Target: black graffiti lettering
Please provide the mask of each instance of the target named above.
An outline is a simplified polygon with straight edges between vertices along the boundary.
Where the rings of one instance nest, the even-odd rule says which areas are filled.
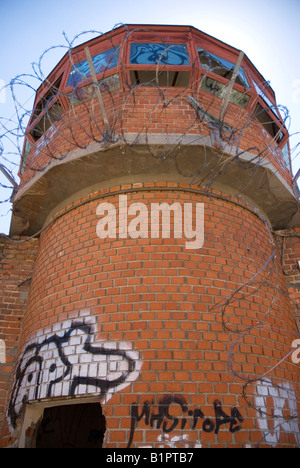
[[[231,413],[231,417],[230,432],[233,433],[240,430],[241,428],[241,424],[244,420],[244,419],[237,408],[232,408]],[[238,423],[239,421],[239,425]]]
[[[55,349],[57,354],[56,361],[50,366],[49,371],[50,375],[55,375],[55,371],[59,365],[61,369],[61,375],[53,379],[49,379],[49,383],[42,383],[47,386],[46,397],[49,398],[53,396],[53,388],[58,382],[63,382],[71,373],[73,366],[64,352],[65,347],[67,347],[72,336],[80,332],[83,338],[82,345],[85,352],[92,355],[111,356],[117,356],[123,361],[127,362],[127,369],[118,374],[115,379],[91,377],[89,375],[83,376],[76,375],[72,378],[69,392],[69,396],[75,396],[77,389],[80,385],[93,386],[101,399],[105,396],[109,390],[113,389],[124,383],[132,372],[136,370],[136,361],[125,351],[117,349],[108,349],[103,346],[97,346],[92,344],[93,332],[91,326],[83,322],[74,322],[72,326],[61,336],[54,334],[47,338],[43,341],[30,344],[25,349],[19,361],[17,366],[14,384],[8,410],[8,414],[12,425],[15,429],[20,411],[20,402],[24,403],[28,402],[28,395],[26,389],[28,384],[34,387],[34,399],[38,399],[39,391],[41,383],[43,370],[44,360],[42,351],[50,346]]]
[[[167,428],[167,424],[168,424],[165,420],[163,423],[163,430],[166,434],[171,432],[178,426],[179,420],[177,417],[173,417],[173,416],[169,414],[171,404],[178,404],[181,408],[182,413],[186,413],[188,409],[185,401],[183,398],[170,396],[167,396],[163,398],[164,399],[160,402],[163,414],[163,415],[167,420],[172,421],[172,423],[169,428]],[[182,419],[181,427],[186,424],[186,418]]]
[[[203,419],[204,417],[204,416],[203,412],[199,409],[196,409],[192,412],[191,412],[193,415],[193,420],[192,429],[195,429],[197,426],[198,420],[199,418]]]
[[[214,431],[217,435],[222,427],[229,424],[229,431],[233,433],[241,429],[241,425],[243,418],[237,408],[232,408],[230,416],[225,413],[219,400],[214,401],[215,422],[209,418],[204,419],[205,417],[203,412],[200,408],[188,409],[186,401],[183,397],[168,395],[159,400],[158,407],[154,407],[154,401],[150,402],[148,401],[144,402],[140,412],[137,404],[133,404],[131,408],[131,427],[130,436],[127,448],[131,447],[134,437],[135,431],[139,423],[144,419],[145,425],[155,429],[162,429],[163,433],[169,434],[176,429],[184,430],[187,426],[189,416],[190,418],[190,430],[200,429],[198,424],[199,420],[204,420],[202,424],[202,431],[209,433]],[[174,416],[171,413],[171,405],[179,405],[182,417]]]
[[[203,425],[202,427],[204,432],[205,432],[209,433],[214,431],[215,425],[208,417],[203,423]]]
[[[138,405],[133,404],[131,408],[131,427],[130,436],[127,447],[130,447],[133,441],[135,430],[139,422],[144,418],[146,425],[152,427],[150,428],[162,429],[164,433],[170,433],[179,425],[180,419],[170,414],[170,406],[173,404],[179,405],[181,409],[182,413],[186,413],[188,409],[185,399],[182,397],[167,395],[160,400],[158,406],[158,411],[151,410],[151,405],[149,401],[145,402],[140,414],[138,409]],[[181,421],[181,429],[185,428],[187,421],[185,417]],[[152,401],[152,408],[154,404]]]
[[[172,421],[172,423],[169,428],[167,427],[168,423],[169,422],[165,421],[163,423],[163,432],[168,433],[172,432],[177,426],[179,421],[179,419],[178,418],[174,418],[169,416],[165,416]]]
[[[216,81],[211,79],[211,78],[206,77],[205,83],[206,87],[210,89],[211,90],[213,94],[218,92],[222,90],[221,85],[219,85]]]
[[[225,425],[229,423],[230,425],[229,430],[232,434],[233,433],[241,429],[241,424],[237,425],[238,421],[243,423],[243,419],[239,411],[235,408],[234,407],[231,411],[231,416],[229,416],[223,411],[222,406],[219,400],[215,400],[214,405],[216,422],[215,433],[218,434],[220,428],[223,424]]]
[[[217,435],[221,426],[221,425],[231,423],[231,417],[228,416],[223,410],[221,404],[219,400],[215,400],[214,404],[216,423],[215,432]]]
[[[146,401],[143,406],[142,410],[140,414],[139,413],[138,405],[134,404],[132,405],[131,410],[131,422],[130,437],[128,443],[128,447],[130,447],[132,443],[136,427],[137,427],[138,422],[140,422],[144,417],[145,419],[145,424],[148,426],[150,422],[150,402]]]
[[[151,415],[150,422],[150,426],[151,428],[155,427],[155,422],[156,424],[157,429],[160,429],[162,425],[164,417],[163,412],[163,411],[159,406],[159,412],[155,414],[153,412]]]

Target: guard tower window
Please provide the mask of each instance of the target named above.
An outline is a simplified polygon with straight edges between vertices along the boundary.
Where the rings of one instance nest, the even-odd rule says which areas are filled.
[[[218,97],[224,98],[226,91],[226,85],[216,80],[215,80],[208,76],[203,76],[201,82],[200,88],[206,92]],[[248,94],[235,89],[232,89],[230,96],[230,102],[243,108],[247,108],[250,98]]]
[[[282,120],[281,116],[277,108],[277,106],[275,106],[267,96],[265,92],[262,89],[263,85],[265,87],[267,86],[262,83],[261,83],[260,87],[253,79],[254,86],[257,93],[268,107],[275,115],[275,116],[281,120]]]
[[[31,120],[30,128],[31,128],[30,134],[34,141],[38,141],[41,137],[56,121],[60,120],[63,111],[59,99],[58,95],[62,77],[60,77],[43,97],[39,101],[35,107]]]
[[[61,106],[59,102],[56,102],[50,109],[46,111],[42,118],[39,120],[38,124],[34,127],[30,133],[34,140],[37,141],[40,139],[55,122],[60,120],[63,111]]]
[[[190,78],[190,61],[187,44],[143,43],[132,43],[130,49],[130,78],[132,84],[140,84],[142,83],[157,84],[164,87],[175,87],[180,86],[184,87],[188,86]]]
[[[62,78],[58,79],[55,83],[50,89],[40,100],[36,106],[34,110],[33,115],[31,120],[34,121],[42,112],[50,108],[52,102],[54,99],[58,94],[61,81]]]
[[[119,54],[120,48],[112,48],[104,52],[102,52],[92,57],[93,66],[97,75],[113,68],[117,67],[119,58]],[[83,60],[72,67],[67,83],[67,87],[73,86],[74,87],[81,83],[81,82],[91,78],[91,74],[88,62],[87,60]]]
[[[284,134],[282,130],[272,118],[269,114],[266,109],[265,109],[258,103],[255,110],[254,115],[257,120],[261,123],[264,128],[274,140],[278,143],[279,143],[283,140],[284,136]]]
[[[190,62],[188,53],[187,46],[183,44],[141,43],[132,43],[130,53],[130,64],[140,64],[157,65],[161,64],[168,65],[190,65]]]
[[[210,52],[198,47],[198,53],[200,60],[202,68],[217,75],[221,76],[229,80],[231,79],[235,66],[235,64]],[[246,88],[250,88],[249,82],[243,67],[240,67],[238,75],[236,79],[236,83]]]

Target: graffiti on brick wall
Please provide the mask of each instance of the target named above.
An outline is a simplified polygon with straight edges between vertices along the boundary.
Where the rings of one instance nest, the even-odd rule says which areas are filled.
[[[131,344],[126,342],[94,342],[95,334],[95,317],[76,321],[70,321],[55,325],[52,330],[47,333],[42,332],[33,340],[27,344],[19,360],[15,375],[15,379],[9,405],[8,414],[11,424],[15,428],[23,404],[45,398],[54,397],[94,394],[99,395],[100,399],[105,402],[116,392],[126,387],[138,378],[141,365],[138,352],[134,351]]]
[[[255,401],[256,407],[259,413],[258,420],[258,424],[263,436],[263,440],[272,446],[277,446],[279,442],[282,433],[293,434],[298,445],[300,448],[300,434],[297,407],[297,398],[294,390],[290,382],[284,382],[279,385],[274,385],[270,379],[265,379],[257,383]]]
[[[182,431],[187,430],[202,430],[205,432],[213,432],[217,435],[223,426],[232,433],[240,430],[242,426],[243,418],[239,410],[235,407],[231,409],[230,415],[225,413],[219,400],[214,400],[214,418],[210,418],[206,417],[201,408],[189,408],[184,397],[171,395],[166,395],[159,400],[157,408],[153,401],[146,400],[141,408],[136,404],[133,404],[131,408],[131,427],[130,436],[127,447],[130,448],[134,440],[135,431],[141,421],[144,420],[144,424],[149,427],[155,429],[160,429],[169,442],[174,443],[179,441],[176,435],[171,440],[169,435],[176,429]],[[180,411],[181,417],[175,416],[171,413],[170,409],[171,405],[177,405]]]

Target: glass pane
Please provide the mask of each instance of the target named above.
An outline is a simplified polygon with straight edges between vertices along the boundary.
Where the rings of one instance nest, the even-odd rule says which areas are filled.
[[[202,67],[211,72],[213,72],[228,79],[230,79],[236,65],[229,61],[207,51],[201,48],[198,48],[198,52]],[[248,88],[250,88],[250,86],[244,70],[241,66],[237,77],[235,81],[239,84]]]
[[[268,106],[279,119],[281,122],[282,120],[281,116],[276,106],[271,102],[258,84],[253,80],[253,81],[256,91],[258,94],[265,102]]]
[[[35,141],[38,141],[56,121],[59,121],[62,115],[63,111],[61,106],[59,102],[57,101],[43,116],[37,124],[32,130],[30,133],[32,137],[33,137]]]
[[[178,44],[166,44],[144,43],[131,43],[130,64],[143,64],[154,65],[158,64],[169,65],[190,65],[188,50],[186,45]]]
[[[284,134],[268,113],[258,102],[253,116],[262,124],[265,129],[278,144],[284,138]]]
[[[107,77],[99,81],[97,86],[92,83],[85,86],[79,87],[81,88],[76,88],[69,93],[68,97],[71,105],[77,105],[84,102],[96,97],[96,91],[98,86],[102,93],[111,92],[119,88],[120,88],[120,79],[118,74],[114,74]]]
[[[93,57],[92,58],[93,65],[95,69],[96,74],[102,73],[109,69],[116,67],[118,63],[119,55],[119,48],[116,49],[112,48]],[[87,60],[78,63],[72,67],[67,84],[67,86],[75,86],[85,79],[87,79],[91,77],[89,66]]]
[[[201,89],[209,93],[222,98],[225,96],[226,89],[226,85],[215,80],[209,77],[205,76],[201,82]],[[250,96],[237,90],[233,89],[230,95],[230,102],[241,107],[246,108],[250,99]]]

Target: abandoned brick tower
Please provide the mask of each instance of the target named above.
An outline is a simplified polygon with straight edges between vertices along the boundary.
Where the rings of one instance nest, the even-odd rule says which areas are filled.
[[[277,106],[274,91],[244,53],[192,27],[125,25],[69,50],[37,90],[33,111],[26,132],[19,174],[21,182],[14,196],[10,236],[0,236],[0,336],[2,349],[0,369],[0,447],[178,448],[225,447],[300,447],[299,405],[299,332],[300,242],[299,193],[291,168],[289,137],[282,109]]]

